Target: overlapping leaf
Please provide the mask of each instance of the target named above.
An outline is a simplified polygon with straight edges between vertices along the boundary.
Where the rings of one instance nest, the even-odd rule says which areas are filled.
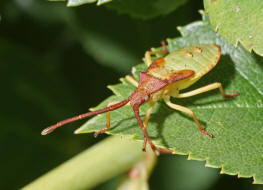
[[[208,22],[208,18],[204,16],[203,21],[195,22],[179,29],[183,37],[172,39],[168,39],[168,50],[172,51],[179,48],[196,44],[201,44],[214,43],[221,46],[222,56],[217,66],[188,90],[195,89],[210,83],[217,82],[222,83],[226,93],[240,92],[240,96],[232,100],[227,100],[223,99],[218,91],[210,92],[182,100],[174,99],[176,103],[190,108],[195,112],[197,117],[204,127],[216,137],[214,139],[210,139],[199,132],[192,118],[186,115],[170,109],[164,104],[160,102],[156,105],[151,116],[148,129],[149,134],[156,145],[173,149],[175,153],[189,155],[189,159],[200,160],[206,160],[206,166],[218,168],[222,168],[220,172],[241,177],[254,177],[254,183],[263,183],[263,121],[262,117],[263,113],[263,88],[262,84],[263,78],[263,59],[249,53],[240,46],[236,48],[229,43],[221,36],[215,32]],[[143,134],[135,118],[131,108],[125,105],[124,107],[112,112],[111,115],[111,129],[106,133],[111,134],[119,134],[132,136],[137,140],[143,140]],[[105,107],[109,102],[126,99],[135,88],[125,80],[121,79],[122,83],[110,86],[110,88],[115,94],[100,104],[96,109]],[[96,131],[104,127],[106,122],[106,114],[101,114],[91,119],[78,129],[76,133],[87,133]],[[146,69],[145,64],[136,66],[135,78],[138,79],[138,73]],[[148,104],[141,106],[141,116],[143,117],[147,108]]]
[[[113,0],[68,0],[68,2],[67,6],[71,7],[74,6],[79,6],[84,4],[93,3],[97,2],[97,5],[101,5],[105,3],[107,3]],[[65,0],[48,0],[51,1],[67,1]]]
[[[230,0],[204,0],[204,4],[205,8],[209,15],[212,26],[220,31],[221,34],[230,42],[235,45],[237,45],[239,41],[248,51],[254,50],[259,55],[263,56],[263,33],[262,35],[263,27],[263,0]]]
[[[105,3],[112,1],[110,0],[68,0],[68,2],[67,6],[79,6],[84,4],[97,2],[97,5],[101,5]]]
[[[122,14],[127,14],[133,17],[147,19],[155,17],[162,15],[165,15],[170,13],[186,2],[188,0],[156,0],[152,1],[132,0],[113,0],[115,1],[109,0],[68,0],[67,6],[71,7],[83,5],[97,2],[97,5],[101,5],[110,2],[107,6],[112,9],[113,9]],[[66,1],[64,0],[48,0],[51,1]]]

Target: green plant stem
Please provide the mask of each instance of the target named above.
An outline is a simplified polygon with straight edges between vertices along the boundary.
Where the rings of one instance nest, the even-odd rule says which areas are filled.
[[[110,178],[130,169],[133,165],[143,158],[144,154],[141,148],[142,144],[140,142],[136,142],[126,138],[122,138],[119,136],[114,136],[108,138],[104,140],[92,147],[83,152],[42,176],[34,181],[23,188],[25,190],[36,190],[40,189],[57,190],[61,189],[65,190],[70,189],[88,189],[93,187],[105,181]]]
[[[152,152],[154,151],[147,151],[143,158],[131,168],[129,172],[123,178],[123,179],[119,185],[117,190],[149,190],[148,179],[150,175],[152,170],[155,165],[157,158],[157,156]]]

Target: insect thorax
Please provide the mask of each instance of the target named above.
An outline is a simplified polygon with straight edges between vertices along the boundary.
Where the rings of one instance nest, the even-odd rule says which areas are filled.
[[[151,96],[151,100],[154,101],[154,102],[159,100],[160,99],[164,99],[168,96],[172,96],[175,97],[179,94],[179,90],[177,84],[175,83],[173,84],[171,84],[167,86],[163,89],[152,94]]]

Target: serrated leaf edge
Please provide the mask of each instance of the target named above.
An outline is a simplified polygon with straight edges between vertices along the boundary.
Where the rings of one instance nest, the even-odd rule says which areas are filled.
[[[213,27],[215,31],[215,32],[220,33],[220,35],[224,36],[225,39],[236,47],[239,45],[237,44],[241,44],[244,48],[245,49],[249,52],[252,53],[252,51],[261,56],[263,56],[263,52],[257,51],[258,50],[253,47],[254,46],[250,47],[246,47],[248,46],[241,40],[242,39],[236,38],[234,43],[231,43],[230,41],[225,34],[221,29],[222,28],[219,23],[218,25],[217,23],[217,25],[211,23],[210,19],[209,17],[209,22]],[[209,16],[209,11],[207,10],[205,11],[199,11],[202,15],[204,14],[208,14]]]

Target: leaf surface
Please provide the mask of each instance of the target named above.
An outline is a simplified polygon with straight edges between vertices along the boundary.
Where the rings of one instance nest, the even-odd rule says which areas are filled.
[[[85,4],[97,2],[97,5],[102,5],[102,4],[110,2],[112,0],[68,0],[67,6],[71,7],[74,6],[79,6]]]
[[[263,62],[262,58],[248,52],[240,46],[236,48],[217,33],[215,33],[209,22],[207,17],[203,14],[203,21],[195,22],[183,27],[178,27],[183,37],[171,39],[168,39],[168,50],[172,51],[186,46],[190,46],[196,44],[209,44],[213,43],[221,46],[222,55],[220,61],[214,69],[204,76],[195,84],[185,91],[189,91],[214,82],[221,82],[226,93],[238,92],[242,95],[233,99],[223,99],[218,90],[212,91],[184,99],[173,99],[173,102],[188,107],[192,109],[203,126],[216,137],[212,139],[207,137],[200,133],[196,125],[191,117],[182,113],[176,111],[169,108],[161,101],[156,104],[152,113],[147,130],[154,143],[160,147],[166,147],[172,149],[177,154],[188,155],[188,159],[199,160],[205,160],[208,167],[221,168],[221,173],[236,175],[240,177],[254,177],[254,183],[263,183],[263,123],[262,119],[263,111],[263,88],[262,84],[263,78]],[[107,133],[112,135],[119,134],[127,136],[133,136],[135,140],[143,141],[143,134],[141,130],[130,106],[125,106],[117,110],[111,112],[111,128]],[[135,88],[124,79],[121,79],[122,83],[109,86],[115,95],[111,96],[94,109],[98,109],[106,106],[109,102],[126,99],[132,93]],[[106,122],[106,114],[101,114],[91,119],[75,132],[80,133],[88,133],[97,131],[105,126]],[[137,80],[140,71],[145,71],[147,67],[143,64],[139,64],[136,68],[134,75]],[[145,103],[140,109],[141,117],[144,117],[149,103]]]
[[[204,0],[204,6],[209,15],[210,21],[213,27],[220,31],[221,35],[222,35],[230,42],[236,46],[239,42],[249,51],[253,50],[259,55],[263,56],[263,37],[262,33],[263,29],[263,0],[230,0]]]

